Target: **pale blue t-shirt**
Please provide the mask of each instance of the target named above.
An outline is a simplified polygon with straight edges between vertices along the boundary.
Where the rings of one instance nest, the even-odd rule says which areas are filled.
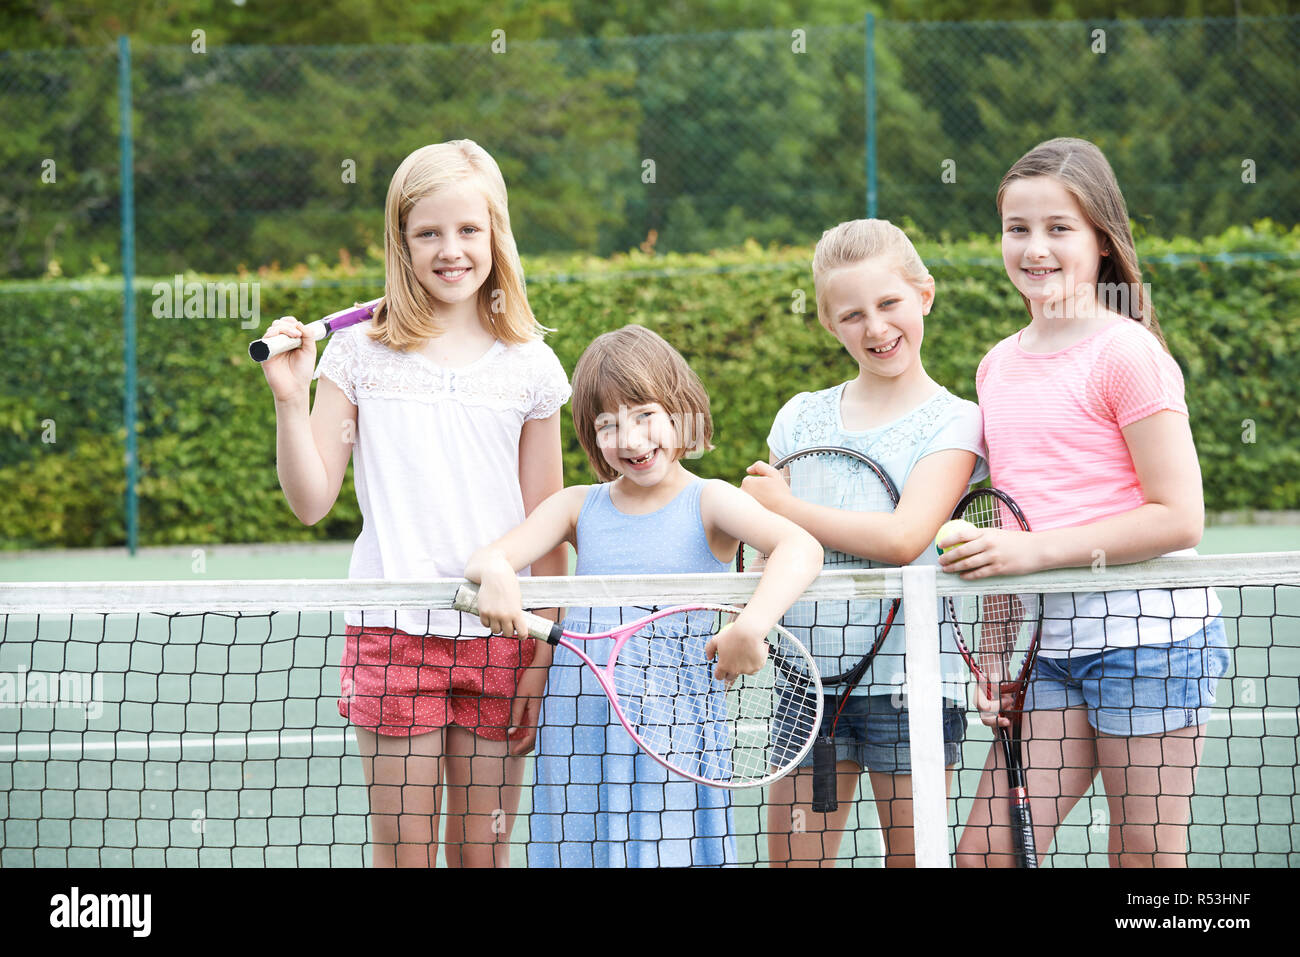
[[[829,389],[796,395],[778,412],[766,442],[776,460],[800,450],[820,446],[844,447],[868,456],[885,470],[901,496],[914,466],[927,455],[951,449],[973,452],[978,458],[968,484],[976,484],[988,476],[979,406],[942,389],[896,421],[864,431],[845,428],[840,412],[845,383]],[[825,643],[808,621],[824,627],[837,643],[856,622],[870,621],[870,626],[861,626],[869,648],[871,629],[880,615],[879,602],[798,603],[783,620],[793,633],[812,646],[815,655]],[[885,643],[854,694],[897,695],[904,683],[904,608],[900,607]],[[945,698],[965,702],[966,671],[949,626],[940,625],[941,669]],[[936,565],[938,557],[936,549],[928,546],[911,565]],[[935,613],[939,622],[944,620],[941,602]],[[859,568],[878,564],[862,559]]]

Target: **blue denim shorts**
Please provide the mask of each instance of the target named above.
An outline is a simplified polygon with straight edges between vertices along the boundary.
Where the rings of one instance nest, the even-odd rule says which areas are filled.
[[[1034,665],[1024,704],[1025,711],[1086,707],[1089,723],[1104,734],[1119,736],[1154,735],[1206,724],[1213,708],[1218,680],[1228,672],[1230,661],[1223,621],[1217,618],[1203,630],[1183,640],[1165,644],[1110,649],[1093,654],[1059,658],[1039,656]]]
[[[837,761],[850,761],[867,770],[880,773],[905,774],[911,771],[908,713],[905,700],[896,695],[852,695],[835,725],[834,743]],[[942,716],[945,766],[956,764],[967,727],[965,709],[945,700]],[[828,695],[823,698],[823,716],[818,735],[831,729],[840,700],[838,696]],[[813,759],[811,750],[798,767],[812,767]],[[777,722],[783,720],[778,708]]]

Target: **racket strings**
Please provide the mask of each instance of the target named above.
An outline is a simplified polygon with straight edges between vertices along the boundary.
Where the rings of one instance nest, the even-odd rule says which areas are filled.
[[[1020,677],[1018,664],[1028,650],[1040,616],[1041,596],[1037,594],[987,594],[974,598],[965,598],[954,604],[959,633],[988,681],[995,685],[1016,682]],[[1011,507],[997,495],[985,490],[973,495],[959,517],[982,529],[1005,529],[1020,530],[1023,526]]]
[[[759,675],[738,677],[730,687],[712,676],[717,663],[705,659],[704,649],[709,639],[736,617],[730,612],[691,612],[689,616],[670,616],[677,620],[658,619],[631,635],[619,653],[612,674],[619,706],[643,745],[676,770],[714,782],[739,784],[767,778],[775,768],[788,766],[802,752],[816,725],[819,701],[803,655],[794,654],[778,631],[769,635],[769,660]]]
[[[810,649],[824,679],[843,678],[870,652],[888,624],[892,601],[856,599],[849,601],[796,602],[781,622]],[[837,450],[816,450],[793,456],[781,469],[796,499],[843,511],[892,512],[897,504],[894,493],[871,464],[862,457]],[[829,570],[883,567],[884,563],[828,547],[824,554],[824,568]]]

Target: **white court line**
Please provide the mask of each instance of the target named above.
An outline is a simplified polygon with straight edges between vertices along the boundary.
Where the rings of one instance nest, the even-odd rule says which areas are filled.
[[[214,755],[218,752],[305,745],[347,745],[352,738],[343,730],[308,732],[257,732],[249,734],[187,736],[183,739],[174,734],[110,741],[43,743],[15,745],[0,745],[0,760],[37,760],[42,758],[58,760],[73,756],[102,759],[115,754],[165,754],[181,752],[182,759],[188,759],[195,751]],[[1300,724],[1300,709],[1265,709],[1234,707],[1229,710],[1215,710],[1210,719],[1210,725],[1279,722],[1287,724]]]
[[[1300,709],[1284,709],[1246,708],[1238,706],[1233,706],[1228,709],[1217,709],[1211,714],[1210,724],[1230,722],[1235,723],[1243,722],[1248,723],[1272,721],[1283,721],[1293,723],[1300,721]]]
[[[352,739],[345,732],[332,730],[327,732],[257,732],[249,734],[187,736],[183,739],[174,734],[110,741],[44,743],[0,746],[0,760],[30,760],[43,757],[56,760],[72,755],[82,755],[89,758],[134,753],[154,754],[180,752],[182,759],[190,759],[193,752],[216,755],[218,751],[246,751],[251,748],[280,747],[300,745],[346,745]]]

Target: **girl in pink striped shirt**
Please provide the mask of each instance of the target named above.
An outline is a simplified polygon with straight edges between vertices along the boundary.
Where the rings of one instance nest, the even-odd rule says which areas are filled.
[[[999,189],[1004,267],[1028,307],[1030,323],[987,353],[976,375],[992,482],[1019,502],[1034,532],[988,530],[941,555],[940,567],[968,579],[1023,574],[1050,568],[1129,563],[1171,554],[1190,554],[1203,533],[1203,500],[1199,466],[1188,419],[1181,372],[1167,349],[1141,276],[1124,200],[1108,162],[1097,146],[1079,139],[1055,139],[1039,145],[1010,168]],[[1229,664],[1218,599],[1210,588],[1045,595],[1043,639],[1025,703],[1025,754],[1037,846],[1043,850],[1100,770],[1109,808],[1111,866],[1184,866],[1193,788],[1217,681]],[[958,849],[958,864],[1008,866],[1014,863],[1003,772],[996,747],[990,753]],[[978,705],[985,725],[1010,724],[998,711],[1015,706],[1010,695],[991,702],[980,692]]]

